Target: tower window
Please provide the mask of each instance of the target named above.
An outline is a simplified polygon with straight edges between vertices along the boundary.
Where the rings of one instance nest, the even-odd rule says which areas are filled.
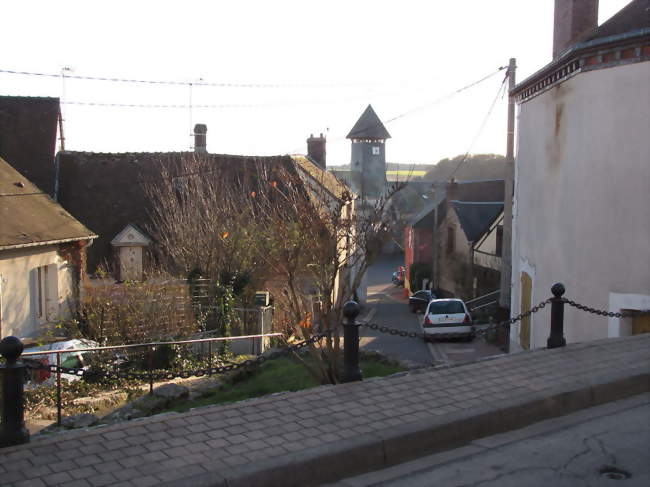
[[[373,146],[372,149],[372,155],[380,155],[380,147],[376,146]]]

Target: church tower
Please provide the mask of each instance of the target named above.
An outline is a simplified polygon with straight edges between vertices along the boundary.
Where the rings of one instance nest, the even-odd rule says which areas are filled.
[[[351,150],[351,169],[352,175],[357,185],[357,192],[364,198],[378,198],[383,192],[386,185],[386,173],[385,140],[391,137],[372,107],[369,105],[346,137],[352,141]]]

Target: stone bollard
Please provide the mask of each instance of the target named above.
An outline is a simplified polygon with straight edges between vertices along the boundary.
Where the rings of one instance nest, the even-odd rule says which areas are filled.
[[[23,363],[16,363],[24,348],[21,341],[12,335],[0,340],[0,353],[6,360],[5,364],[0,365],[0,373],[2,377],[2,421],[0,427],[0,448],[29,442],[29,433],[25,426],[24,419],[24,408],[23,385],[26,367]]]
[[[360,306],[354,301],[347,301],[343,307],[343,314],[347,320],[344,324],[344,368],[342,382],[350,382],[362,380],[362,373],[359,367],[359,325],[354,322],[360,311]]]
[[[551,300],[551,326],[550,335],[547,341],[547,347],[548,349],[563,347],[567,344],[563,334],[564,301],[562,296],[565,292],[565,288],[561,283],[557,283],[552,286],[551,291],[554,296]]]

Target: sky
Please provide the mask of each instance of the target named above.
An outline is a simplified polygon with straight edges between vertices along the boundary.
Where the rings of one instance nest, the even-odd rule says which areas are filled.
[[[182,151],[193,148],[192,128],[195,123],[206,123],[208,151],[215,153],[262,155],[306,153],[306,139],[311,133],[327,135],[327,165],[349,164],[351,143],[344,138],[370,102],[392,135],[386,146],[388,162],[428,164],[464,153],[505,153],[507,99],[500,90],[509,58],[517,58],[517,81],[525,79],[551,60],[554,0],[346,0],[258,0],[214,1],[114,0],[110,2],[61,0],[56,2],[23,0],[0,2],[4,41],[0,70],[52,74],[56,77],[17,75],[0,72],[0,95],[55,96],[63,100],[65,149],[104,152]],[[157,84],[61,79],[62,70],[66,75],[168,81],[180,84]],[[630,0],[600,0],[599,24],[621,9]],[[81,105],[77,103],[147,105],[143,107]],[[454,92],[489,75],[493,75],[470,89]]]

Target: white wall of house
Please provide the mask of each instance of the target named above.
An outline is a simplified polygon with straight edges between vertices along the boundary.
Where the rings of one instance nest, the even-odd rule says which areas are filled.
[[[501,257],[496,255],[497,247],[497,228],[503,224],[503,211],[500,216],[492,223],[487,232],[487,235],[476,244],[475,249],[477,252],[474,253],[474,264],[487,268],[499,271],[501,270]]]
[[[74,295],[74,270],[57,252],[57,246],[40,246],[0,251],[0,315],[2,336],[14,335],[22,338],[37,336],[42,330],[43,323],[69,315],[69,301]]]
[[[634,295],[639,306],[650,296],[650,109],[650,61],[580,73],[521,105],[519,111],[518,150],[516,161],[513,225],[511,314],[520,313],[520,275],[524,268],[534,269],[533,288],[533,304],[550,296],[550,288],[557,281],[566,286],[566,297],[590,306],[619,312],[617,299],[611,299],[612,295]],[[565,336],[569,343],[625,334],[625,327],[617,326],[606,318],[587,314],[565,306]],[[550,306],[532,318],[531,349],[546,346],[549,330]],[[511,340],[516,341],[517,327],[512,327]]]

